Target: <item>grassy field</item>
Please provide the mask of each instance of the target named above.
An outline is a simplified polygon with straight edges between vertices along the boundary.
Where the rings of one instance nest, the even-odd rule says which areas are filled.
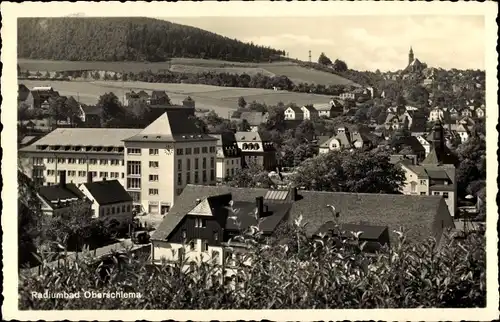
[[[189,84],[166,84],[139,82],[99,81],[85,82],[87,81],[75,81],[71,82],[57,81],[46,81],[24,80],[20,82],[24,84],[30,89],[36,86],[51,86],[62,95],[72,96],[86,104],[95,104],[99,96],[111,91],[122,100],[125,93],[131,90],[144,90],[149,93],[153,90],[165,90],[174,104],[180,104],[183,99],[189,95],[196,101],[196,107],[213,110],[221,116],[226,117],[232,111],[238,108],[237,102],[239,97],[243,96],[247,102],[255,101],[271,105],[276,104],[281,101],[286,104],[292,102],[300,105],[304,104],[325,103],[329,101],[330,97],[325,95],[268,90],[264,89],[221,87],[207,85]]]
[[[331,73],[305,68],[290,62],[262,63],[246,63],[232,62],[217,60],[211,60],[183,58],[174,58],[169,62],[150,63],[140,62],[78,62],[19,59],[18,62],[22,70],[58,71],[71,70],[102,70],[118,72],[136,72],[148,70],[155,72],[167,70],[178,72],[195,73],[208,72],[241,74],[245,73],[251,75],[259,73],[269,76],[284,75],[288,77],[295,83],[313,83],[327,85],[344,85],[349,84],[356,85],[352,81]]]

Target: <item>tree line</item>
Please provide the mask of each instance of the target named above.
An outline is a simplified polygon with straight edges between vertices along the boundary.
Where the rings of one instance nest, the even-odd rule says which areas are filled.
[[[148,61],[152,62],[165,61],[172,57],[180,57],[210,59],[245,62],[260,62],[279,59],[285,55],[285,51],[250,43],[246,43],[197,28],[178,24],[158,19],[137,17],[117,18],[69,18],[21,18],[18,22],[18,57],[36,59],[82,61]]]

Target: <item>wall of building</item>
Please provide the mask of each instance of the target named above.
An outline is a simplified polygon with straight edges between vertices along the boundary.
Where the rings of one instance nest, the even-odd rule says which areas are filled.
[[[401,190],[402,193],[408,195],[429,195],[429,179],[419,178],[418,175],[403,165],[402,168],[405,174],[405,180]],[[415,189],[416,190],[412,190],[411,182],[416,182]]]
[[[204,246],[201,240],[197,239],[194,245],[194,249],[191,249],[190,245],[175,243],[170,243],[166,241],[152,241],[152,258],[153,262],[158,264],[164,261],[178,261],[180,249],[184,249],[184,257],[188,262],[194,262],[198,263],[202,262],[212,262],[221,265],[223,264],[224,252],[223,247],[219,246],[217,247],[209,246],[207,251],[204,250]]]
[[[233,176],[237,171],[241,170],[241,157],[235,157],[233,158],[226,157],[222,158],[217,158],[216,178],[221,180],[226,178],[229,176]]]

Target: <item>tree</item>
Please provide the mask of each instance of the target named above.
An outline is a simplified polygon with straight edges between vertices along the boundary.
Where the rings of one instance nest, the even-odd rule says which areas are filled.
[[[243,119],[238,125],[238,131],[250,131],[251,129],[251,127],[249,123],[246,119]]]
[[[196,116],[189,116],[189,119],[193,121],[198,129],[199,129],[204,133],[208,133],[208,130],[207,125],[204,121],[204,120]]]
[[[326,65],[327,66],[332,64],[332,61],[322,52],[319,57],[318,59],[318,63],[322,65]]]
[[[99,97],[97,105],[101,111],[101,127],[120,127],[126,119],[126,113],[118,98],[114,93],[110,92],[103,95]]]
[[[211,110],[210,112],[206,114],[203,118],[203,120],[207,126],[211,127],[215,127],[223,123],[224,121],[224,119],[219,116],[214,110]]]
[[[55,121],[56,125],[58,121],[65,120],[70,116],[69,108],[68,106],[66,97],[60,96],[58,97],[54,97],[49,99],[49,110],[48,112],[50,116]]]
[[[334,71],[339,72],[346,72],[348,69],[347,64],[343,61],[338,59],[337,58],[333,64],[333,67]]]
[[[303,187],[310,190],[370,193],[397,193],[404,182],[405,178],[403,171],[398,167],[390,163],[390,159],[389,154],[376,151],[346,150],[341,151],[334,151],[319,155],[304,162],[292,177],[292,181],[296,186]]]
[[[46,71],[45,76],[45,78],[49,79],[50,78],[50,74],[49,71]]]
[[[269,188],[270,184],[268,173],[262,166],[254,162],[249,162],[246,167],[236,172],[232,177],[228,178],[227,185],[234,187],[242,187],[251,188],[256,187]]]
[[[309,120],[303,120],[297,127],[295,131],[295,137],[298,141],[299,143],[306,142],[310,142],[314,139],[315,135],[315,127],[313,123]]]
[[[238,102],[238,106],[241,108],[245,108],[247,104],[247,103],[244,98],[245,97],[239,97]]]

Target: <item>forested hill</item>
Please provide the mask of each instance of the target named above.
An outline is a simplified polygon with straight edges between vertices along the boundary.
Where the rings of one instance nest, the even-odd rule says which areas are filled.
[[[18,57],[23,58],[57,60],[92,61],[164,61],[171,57],[203,58],[247,62],[262,62],[281,55],[285,55],[283,51],[261,46],[246,43],[197,28],[173,23],[156,19],[135,17],[123,18],[19,18],[18,23]]]

